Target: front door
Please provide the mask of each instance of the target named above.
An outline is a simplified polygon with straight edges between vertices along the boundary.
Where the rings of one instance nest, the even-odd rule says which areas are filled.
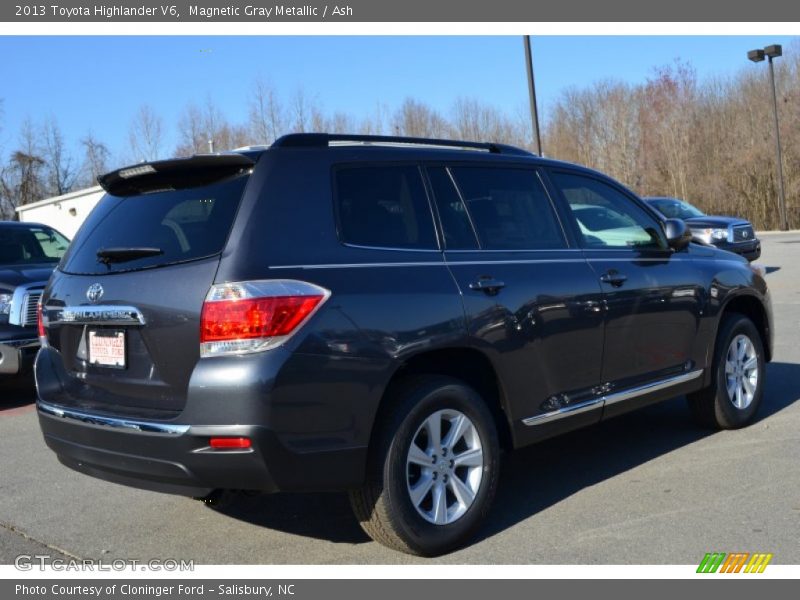
[[[644,383],[666,380],[694,369],[693,346],[698,333],[704,300],[704,288],[698,271],[688,252],[675,252],[668,247],[660,222],[624,190],[602,179],[569,171],[552,171],[549,176],[568,204],[586,257],[603,289],[606,320],[602,378],[606,394],[631,388]]]

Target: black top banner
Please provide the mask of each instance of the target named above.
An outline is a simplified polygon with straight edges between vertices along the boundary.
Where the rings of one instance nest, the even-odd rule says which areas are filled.
[[[285,3],[266,0],[193,1],[171,0],[98,1],[84,0],[39,0],[39,2],[13,2],[0,4],[0,21],[9,22],[261,22],[573,22],[800,22],[800,2],[778,2],[764,5],[745,0],[671,0],[667,2],[645,2],[641,0],[526,0],[354,0],[338,3],[309,0],[305,2]]]

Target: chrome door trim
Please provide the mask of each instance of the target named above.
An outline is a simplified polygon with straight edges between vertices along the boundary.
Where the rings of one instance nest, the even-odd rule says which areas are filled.
[[[566,417],[582,413],[595,408],[603,407],[682,384],[696,379],[702,375],[703,368],[690,372],[670,377],[611,394],[607,394],[594,399],[546,413],[522,419],[523,425],[532,426],[551,422]]]
[[[565,407],[557,410],[523,419],[523,425],[532,426],[547,423],[578,414],[602,407],[603,398],[595,398],[570,406]]]
[[[604,406],[613,404],[631,399],[653,392],[658,391],[674,386],[691,381],[701,376],[703,372],[702,368],[694,371],[678,375],[625,390],[604,396]]]
[[[48,416],[73,420],[86,424],[115,429],[134,431],[144,433],[149,433],[169,435],[180,435],[189,430],[190,425],[178,425],[103,416],[57,406],[39,400],[37,404],[39,412]]]
[[[48,325],[71,324],[132,325],[145,325],[146,323],[141,311],[137,308],[132,306],[112,305],[97,305],[93,306],[67,306],[56,310],[46,309],[46,318]]]

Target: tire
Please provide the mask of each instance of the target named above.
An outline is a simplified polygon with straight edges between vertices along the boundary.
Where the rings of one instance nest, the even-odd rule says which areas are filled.
[[[493,416],[477,392],[459,380],[438,376],[417,376],[403,382],[385,399],[391,406],[379,431],[368,460],[367,479],[363,487],[350,493],[351,506],[364,531],[374,540],[396,550],[422,556],[435,556],[449,552],[466,543],[487,514],[496,491],[499,473],[499,444]],[[440,427],[441,451],[437,453],[434,432],[437,421]],[[455,445],[447,448],[450,433],[458,436]],[[414,452],[413,461],[410,452],[412,444],[424,453]],[[453,433],[457,423],[461,424],[460,433]],[[478,449],[482,459],[477,461]],[[412,499],[412,488],[417,495]]]
[[[762,402],[765,377],[765,362],[763,344],[759,333],[752,321],[745,316],[737,313],[732,313],[724,317],[717,338],[712,366],[712,381],[708,387],[687,396],[688,404],[693,415],[700,424],[715,429],[737,429],[745,426],[752,422]],[[737,350],[745,348],[745,359],[737,355]],[[753,367],[741,369],[743,363]],[[729,393],[729,385],[737,392]],[[732,372],[730,380],[726,369]]]

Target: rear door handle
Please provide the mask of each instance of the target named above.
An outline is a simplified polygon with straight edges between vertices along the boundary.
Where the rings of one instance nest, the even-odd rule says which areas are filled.
[[[615,270],[610,270],[599,277],[601,282],[609,284],[615,287],[621,287],[627,280],[627,276],[624,275]]]
[[[490,277],[482,277],[469,284],[469,289],[477,291],[482,291],[488,295],[496,295],[506,284],[503,282]]]

